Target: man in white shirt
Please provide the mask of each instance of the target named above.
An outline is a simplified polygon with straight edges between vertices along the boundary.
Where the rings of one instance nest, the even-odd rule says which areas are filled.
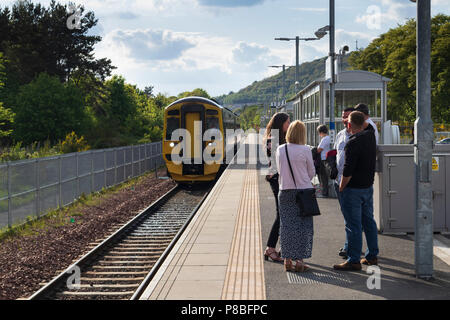
[[[355,111],[359,111],[363,113],[365,117],[365,121],[366,123],[364,127],[364,129],[366,129],[368,125],[372,125],[373,129],[374,127],[376,143],[378,146],[379,136],[379,135],[377,127],[375,123],[370,119],[369,114],[369,110],[368,106],[362,103],[360,103],[355,107]]]
[[[326,155],[330,148],[331,140],[328,134],[328,128],[324,125],[320,125],[317,129],[318,133],[321,138],[321,140],[317,148],[317,152],[320,154],[321,158],[320,170],[319,171],[318,176],[322,191],[322,197],[328,197],[328,176],[325,165]]]
[[[354,107],[350,107],[345,109],[342,113],[342,122],[346,128],[343,129],[337,134],[335,143],[334,148],[337,152],[336,161],[336,165],[338,170],[338,174],[334,183],[334,187],[340,204],[341,206],[341,196],[339,190],[340,181],[343,173],[345,161],[345,147],[351,135],[350,131],[348,127],[348,118],[351,112],[355,111]],[[340,249],[338,255],[344,258],[347,258],[348,241],[346,240],[344,246]]]

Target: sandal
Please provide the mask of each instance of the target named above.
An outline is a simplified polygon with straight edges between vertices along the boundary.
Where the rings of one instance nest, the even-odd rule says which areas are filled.
[[[285,271],[300,272],[305,272],[311,269],[310,268],[310,267],[304,264],[304,263],[297,260],[295,266],[293,266],[292,261],[291,259],[285,259],[284,265],[285,269]]]
[[[264,253],[264,258],[267,262],[269,258],[273,261],[276,262],[282,262],[283,260],[280,256],[280,254],[273,248],[267,248]]]

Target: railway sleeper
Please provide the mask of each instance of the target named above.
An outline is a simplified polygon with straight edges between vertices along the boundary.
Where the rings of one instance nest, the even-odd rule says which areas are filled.
[[[111,259],[115,260],[122,259],[134,259],[142,261],[149,260],[156,260],[159,256],[156,254],[152,254],[154,255],[143,255],[139,256],[123,255],[109,255],[102,257],[107,261],[109,261]]]
[[[141,255],[146,256],[144,255],[154,254],[156,255],[161,253],[164,252],[165,249],[161,248],[148,248],[144,250],[134,251],[133,250],[127,251],[123,251],[128,249],[114,250],[110,251],[106,254],[111,255],[137,255],[135,256]]]
[[[122,240],[122,243],[135,243],[133,244],[139,243],[146,244],[150,243],[152,244],[156,242],[157,244],[158,242],[158,240],[154,240],[134,239],[125,239],[127,240]],[[159,242],[161,242],[160,240]]]
[[[139,287],[139,284],[80,284],[78,288],[80,288],[75,290],[78,291],[84,289],[102,288],[109,289],[124,289],[135,288]]]
[[[135,265],[148,264],[156,262],[157,259],[142,259],[137,261],[131,260],[100,260],[99,262],[100,264],[113,265],[117,264],[130,265]]]
[[[149,230],[166,228],[169,229],[173,229],[178,228],[182,225],[179,221],[176,223],[156,223],[149,225],[141,225],[137,228],[140,229],[145,229]]]
[[[142,244],[118,244],[115,249],[120,249],[120,248],[124,249],[135,248],[141,249],[152,248],[161,248],[161,246],[166,246],[171,242],[162,242],[164,243],[160,243]]]
[[[104,282],[106,281],[111,282],[109,281],[116,282],[135,282],[139,283],[145,279],[144,277],[115,277],[117,278],[111,277],[98,277],[100,278],[92,277],[81,277],[80,280],[81,282],[85,281],[86,282]]]
[[[141,230],[137,230],[133,232],[132,231],[131,235],[136,235],[140,236],[142,235],[157,236],[168,237],[173,236],[177,233],[174,231],[167,232],[165,231],[161,232],[161,230],[143,231],[145,230],[139,231]]]
[[[132,276],[132,275],[136,276],[143,275],[147,275],[148,273],[148,271],[123,271],[119,272],[95,271],[88,271],[83,274],[88,275],[94,276],[92,275],[99,276],[105,275],[110,276],[126,276],[124,275]]]
[[[147,270],[153,266],[153,264],[146,264],[148,265],[136,266],[131,266],[127,265],[123,266],[92,266],[93,269],[126,269],[124,270],[131,269],[140,269]]]
[[[83,296],[129,296],[134,294],[134,291],[128,291],[108,292],[100,292],[102,291],[92,292],[68,291],[64,291],[60,294],[62,295],[66,295]]]
[[[148,240],[164,240],[168,237],[164,236],[156,236],[150,234],[150,235],[131,236],[129,236],[125,239],[129,239],[131,240],[135,239],[137,240],[141,239]]]

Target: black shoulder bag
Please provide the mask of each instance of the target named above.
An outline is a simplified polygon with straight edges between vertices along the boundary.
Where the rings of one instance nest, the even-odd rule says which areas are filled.
[[[316,197],[314,188],[307,189],[297,189],[296,196],[296,201],[299,208],[299,215],[302,217],[307,217],[320,215],[320,211]],[[291,165],[288,152],[287,144],[286,143],[285,148],[287,159],[292,177],[296,188],[297,188],[295,179],[293,171]]]

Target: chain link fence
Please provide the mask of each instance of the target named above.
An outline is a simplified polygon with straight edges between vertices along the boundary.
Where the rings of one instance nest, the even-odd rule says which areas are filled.
[[[24,222],[29,217],[40,217],[50,210],[69,205],[83,194],[87,195],[118,184],[141,175],[146,172],[160,167],[163,163],[161,142],[124,147],[95,150],[20,161],[8,162],[0,164],[0,228]]]

